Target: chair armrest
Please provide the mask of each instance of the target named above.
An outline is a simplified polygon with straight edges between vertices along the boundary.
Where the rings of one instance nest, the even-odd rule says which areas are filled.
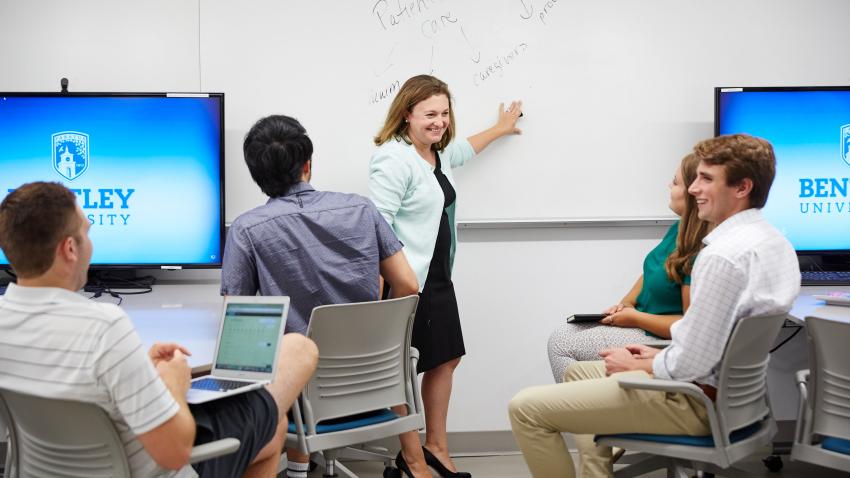
[[[659,349],[663,349],[672,344],[672,340],[668,339],[660,339],[647,342],[643,342],[644,345],[655,348]]]
[[[810,370],[808,369],[804,369],[796,372],[795,377],[796,382],[799,386],[800,384],[804,385],[807,383],[809,375],[810,375]]]
[[[800,406],[805,405],[807,401],[807,389],[808,381],[810,374],[810,370],[806,369],[798,371],[795,375],[795,381],[799,391],[800,395]]]
[[[658,391],[679,393],[696,398],[705,406],[709,421],[709,425],[715,444],[719,444],[728,442],[728,437],[724,438],[720,431],[720,425],[713,401],[695,384],[688,382],[662,379],[622,377],[618,379],[619,386],[624,389],[633,389],[654,390]]]
[[[413,404],[415,407],[414,413],[423,413],[424,409],[421,398],[421,393],[419,389],[419,382],[417,376],[417,367],[419,356],[418,348],[411,346],[410,349],[410,377],[412,389],[410,390],[413,395]]]
[[[635,389],[654,390],[668,392],[674,392],[692,396],[703,401],[707,407],[713,407],[713,403],[709,397],[699,387],[692,383],[686,382],[662,379],[638,379],[630,377],[618,378],[618,382],[621,388],[626,389]]]
[[[804,369],[796,372],[795,379],[799,394],[797,420],[795,428],[795,433],[794,442],[800,444],[811,445],[812,441],[811,430],[812,425],[811,423],[813,411],[809,407],[807,386],[810,373],[810,369]]]
[[[240,441],[235,438],[225,438],[193,447],[190,457],[189,463],[192,464],[235,452],[240,447]]]

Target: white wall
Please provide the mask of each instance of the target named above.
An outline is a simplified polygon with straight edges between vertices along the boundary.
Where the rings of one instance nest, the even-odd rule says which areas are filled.
[[[139,2],[104,0],[88,0],[77,2],[53,0],[36,0],[24,2],[0,0],[0,91],[58,91],[61,77],[69,78],[70,91],[108,91],[121,92],[144,91],[198,91],[200,77],[198,7],[197,2],[184,0],[154,0]]]
[[[507,402],[513,395],[526,386],[553,383],[546,348],[548,337],[557,324],[573,313],[595,312],[619,302],[640,274],[643,257],[663,236],[665,227],[617,227],[613,228],[461,230],[454,275],[467,352],[458,369],[449,414],[449,431],[505,430],[510,428],[507,416]]]

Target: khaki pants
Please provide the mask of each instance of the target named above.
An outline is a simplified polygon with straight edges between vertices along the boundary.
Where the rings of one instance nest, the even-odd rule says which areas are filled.
[[[632,375],[648,377],[644,371],[618,373],[610,377],[605,376],[604,362],[576,362],[565,373],[565,383],[527,388],[517,394],[508,405],[513,434],[522,451],[528,467],[535,478],[548,478],[575,477],[575,468],[560,432],[574,433],[581,460],[580,477],[607,477],[613,474],[612,453],[610,447],[597,447],[593,441],[593,434],[638,433],[709,435],[710,431],[705,407],[699,402],[682,394],[640,390],[624,390],[619,387],[616,377]]]

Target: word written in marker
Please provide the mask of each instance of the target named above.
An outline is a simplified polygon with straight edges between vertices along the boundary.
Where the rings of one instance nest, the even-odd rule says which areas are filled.
[[[397,0],[394,9],[387,0],[378,0],[373,4],[372,13],[378,21],[381,27],[385,30],[399,25],[405,21],[416,17],[428,11],[430,7],[440,0],[425,0],[407,1]]]
[[[527,50],[528,46],[526,43],[518,43],[510,52],[505,55],[498,56],[495,60],[486,66],[486,68],[473,74],[473,82],[476,87],[481,85],[495,75],[501,78],[504,74],[504,69],[516,60],[518,56]]]
[[[558,1],[559,0],[546,0],[543,4],[542,10],[538,11],[536,16],[537,16],[543,25],[547,25],[546,19],[551,12],[555,7]],[[535,9],[532,0],[519,0],[524,10],[520,15],[523,20],[528,20],[535,16]]]
[[[373,93],[370,99],[370,104],[376,104],[385,100],[392,97],[400,88],[401,84],[399,80],[395,80],[388,87],[381,90]]]
[[[448,27],[458,22],[458,18],[452,17],[450,11],[436,18],[427,20],[421,23],[420,29],[423,36],[430,39],[436,37],[438,33],[444,30]]]

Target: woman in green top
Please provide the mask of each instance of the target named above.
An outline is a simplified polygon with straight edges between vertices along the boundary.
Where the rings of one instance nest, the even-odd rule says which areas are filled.
[[[698,160],[691,153],[682,160],[670,186],[670,207],[681,219],[672,225],[662,240],[646,257],[643,266],[643,272],[627,295],[617,304],[603,311],[608,316],[598,323],[562,323],[550,336],[548,346],[550,363],[555,381],[561,383],[569,366],[575,361],[600,360],[599,351],[608,348],[644,342],[653,336],[669,338],[671,324],[681,318],[689,303],[690,275],[692,264],[702,245],[702,240],[708,231],[708,224],[698,219],[695,199],[687,193],[687,189],[696,177]]]

